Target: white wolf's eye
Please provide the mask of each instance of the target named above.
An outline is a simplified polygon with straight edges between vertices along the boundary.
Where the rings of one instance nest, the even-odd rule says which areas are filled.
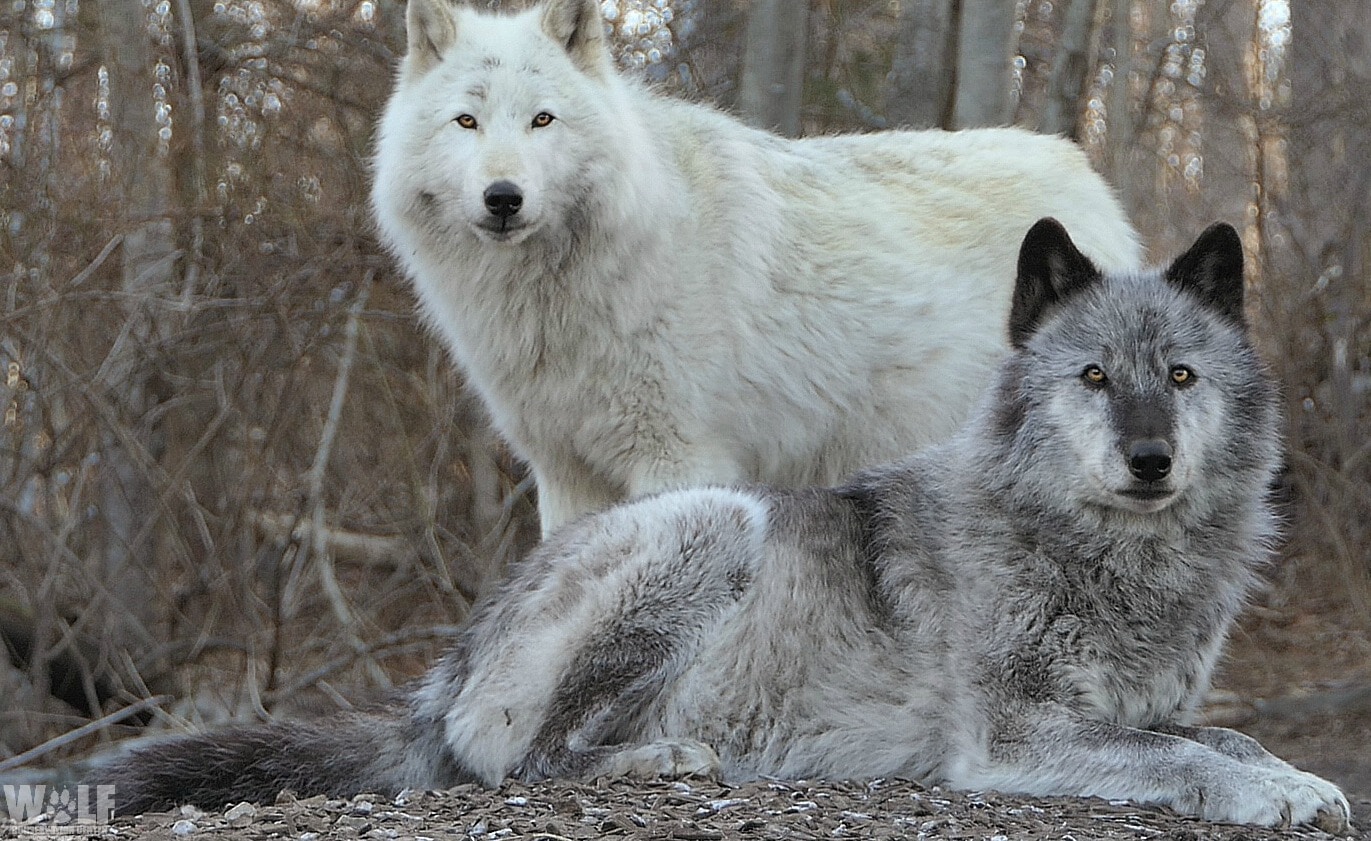
[[[1104,370],[1099,365],[1089,365],[1083,371],[1081,375],[1086,382],[1092,385],[1101,386],[1107,383],[1108,378]]]
[[[1170,377],[1173,383],[1177,385],[1186,386],[1193,384],[1195,379],[1195,375],[1193,371],[1184,365],[1175,365],[1170,370]]]
[[[542,128],[548,126],[555,120],[554,116],[547,112],[539,112],[533,119],[531,124],[533,128]]]
[[[476,129],[478,125],[477,121],[472,115],[463,113],[457,116],[454,121],[462,128],[472,130]]]

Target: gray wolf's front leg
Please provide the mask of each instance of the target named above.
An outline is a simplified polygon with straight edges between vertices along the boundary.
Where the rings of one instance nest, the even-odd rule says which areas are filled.
[[[1249,738],[1218,728],[1168,728],[1176,732],[1155,732],[1086,719],[1065,709],[1037,709],[1002,719],[997,730],[1006,737],[992,740],[979,762],[965,762],[951,781],[958,786],[1034,794],[1092,796],[1166,805],[1182,813],[1209,820],[1272,826],[1310,823],[1337,833],[1350,825],[1350,808],[1342,792],[1334,785],[1271,757]]]
[[[1234,730],[1218,727],[1169,724],[1154,728],[1155,732],[1169,734],[1197,742],[1217,752],[1246,764],[1269,768],[1294,769],[1291,765],[1268,751],[1256,739]]]

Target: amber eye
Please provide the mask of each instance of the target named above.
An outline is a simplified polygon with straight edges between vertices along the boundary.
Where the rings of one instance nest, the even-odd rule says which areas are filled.
[[[1172,367],[1170,371],[1170,377],[1173,382],[1178,385],[1188,385],[1192,384],[1195,378],[1194,372],[1186,366],[1180,365]]]
[[[547,112],[540,112],[532,119],[532,128],[542,128],[548,126],[554,121],[555,117]]]
[[[461,114],[455,118],[455,122],[462,128],[472,130],[476,129],[478,125],[477,121],[471,114]]]
[[[1086,367],[1082,373],[1082,378],[1087,382],[1093,385],[1104,385],[1107,381],[1107,376],[1103,369],[1097,365],[1091,365]]]

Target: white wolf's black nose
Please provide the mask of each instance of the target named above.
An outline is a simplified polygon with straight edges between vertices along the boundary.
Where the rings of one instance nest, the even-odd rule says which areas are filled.
[[[521,208],[523,199],[522,192],[518,186],[509,181],[501,180],[493,183],[487,187],[483,194],[484,203],[489,213],[502,219],[506,219],[518,213]]]
[[[1170,473],[1172,458],[1172,449],[1169,443],[1160,439],[1145,439],[1132,442],[1128,450],[1129,468],[1133,476],[1144,481],[1155,482],[1164,478]]]

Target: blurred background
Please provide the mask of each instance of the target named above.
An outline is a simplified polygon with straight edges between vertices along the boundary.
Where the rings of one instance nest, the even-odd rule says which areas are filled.
[[[407,285],[377,245],[366,204],[372,131],[404,43],[404,3],[381,0],[7,0],[0,9],[0,631],[0,768],[25,762],[23,753],[107,713],[123,718],[38,759],[49,762],[151,723],[174,726],[355,703],[419,673],[494,573],[536,540],[532,482],[488,431],[482,409],[417,319]],[[1371,2],[1355,0],[603,0],[620,64],[673,95],[721,104],[756,124],[797,135],[905,126],[954,128],[1011,123],[1076,139],[1115,186],[1158,261],[1184,247],[1212,220],[1237,224],[1248,248],[1253,316],[1262,350],[1283,381],[1289,418],[1288,541],[1271,582],[1234,641],[1235,661],[1211,707],[1216,720],[1249,723],[1371,711],[1371,437],[1365,434],[1371,355]]]

